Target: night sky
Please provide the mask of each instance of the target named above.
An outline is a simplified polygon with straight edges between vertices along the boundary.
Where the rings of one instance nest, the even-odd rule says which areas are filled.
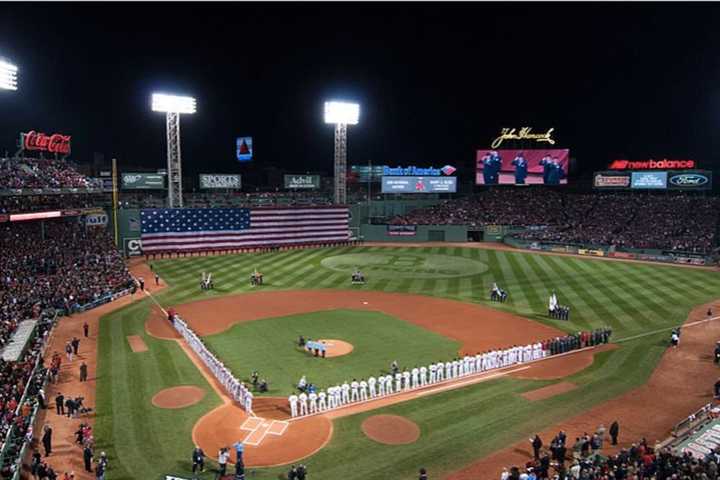
[[[14,151],[18,131],[32,129],[73,135],[73,160],[92,161],[94,151],[138,166],[163,167],[165,162],[165,126],[163,114],[150,112],[150,93],[156,91],[194,95],[198,100],[198,114],[181,118],[184,172],[239,172],[233,143],[236,136],[254,136],[256,165],[277,164],[298,174],[310,169],[332,172],[333,128],[322,123],[323,100],[337,98],[361,102],[361,124],[349,128],[348,163],[432,166],[472,164],[475,148],[486,148],[502,127],[532,126],[539,132],[555,126],[557,146],[569,148],[581,171],[603,168],[614,158],[644,159],[653,158],[696,159],[702,167],[714,168],[720,143],[720,6],[711,4],[423,3],[320,4],[240,3],[0,4],[0,55],[20,65],[19,92],[0,92],[0,151]]]

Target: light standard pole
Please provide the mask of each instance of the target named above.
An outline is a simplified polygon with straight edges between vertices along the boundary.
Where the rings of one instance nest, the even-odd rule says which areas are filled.
[[[18,67],[0,58],[0,90],[11,90],[13,91],[17,90],[17,77]]]
[[[359,104],[335,101],[325,102],[325,111],[324,119],[326,123],[335,125],[334,151],[334,204],[345,205],[347,202],[346,187],[347,165],[347,125],[357,125],[359,117]]]
[[[152,97],[152,111],[166,113],[167,145],[168,202],[168,208],[183,208],[182,185],[182,179],[180,135],[180,114],[194,114],[196,110],[196,98],[155,93]]]

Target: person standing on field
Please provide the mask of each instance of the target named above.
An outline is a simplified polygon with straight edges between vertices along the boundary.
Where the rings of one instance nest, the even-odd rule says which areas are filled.
[[[609,431],[612,441],[612,445],[617,445],[617,440],[619,433],[619,425],[616,419],[611,425]]]
[[[534,458],[537,462],[540,458],[540,451],[543,445],[543,443],[540,437],[536,434],[534,438],[530,440],[533,448],[534,456]]]
[[[218,466],[219,466],[217,479],[220,480],[226,475],[227,464],[230,458],[230,454],[228,448],[224,447],[220,449],[218,456]]]
[[[87,378],[88,368],[85,362],[82,362],[81,366],[80,367],[80,381],[83,382],[87,381]]]
[[[87,338],[89,334],[89,326],[87,322],[86,321],[83,325],[84,338],[85,337]]]
[[[90,472],[92,472],[92,465],[93,453],[91,447],[88,445],[86,445],[83,450],[83,455],[84,465],[85,471]]]
[[[49,456],[52,452],[52,429],[49,424],[46,424],[43,429],[42,443],[45,450],[45,457]]]

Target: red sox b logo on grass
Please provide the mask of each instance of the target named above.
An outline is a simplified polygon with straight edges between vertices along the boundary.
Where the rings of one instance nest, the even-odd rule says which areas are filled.
[[[405,278],[420,279],[457,277],[481,274],[488,270],[488,266],[479,260],[451,255],[432,254],[416,255],[397,255],[378,252],[368,252],[339,255],[326,258],[321,261],[322,266],[337,271],[345,272],[349,275],[358,268],[367,274],[370,279],[386,278],[390,279]]]

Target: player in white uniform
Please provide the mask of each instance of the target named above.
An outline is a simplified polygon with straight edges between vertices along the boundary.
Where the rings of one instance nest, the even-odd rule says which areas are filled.
[[[340,385],[336,385],[335,388],[335,404],[336,408],[338,408],[343,405],[342,404],[342,388]]]
[[[377,382],[375,378],[375,377],[370,376],[372,377],[369,377],[367,382],[369,390],[369,395],[371,399],[376,397],[377,394],[376,389],[376,384]]]
[[[364,379],[360,381],[360,387],[359,391],[360,395],[360,401],[367,401],[368,399],[368,394],[367,392],[368,384]]]
[[[317,399],[318,395],[314,392],[313,392],[308,395],[309,405],[309,413],[312,414],[317,413]]]
[[[245,411],[249,413],[252,413],[252,409],[253,395],[250,391],[247,391],[246,393],[244,405],[245,407]]]
[[[410,382],[411,380],[411,373],[406,369],[403,373],[403,382],[404,390],[410,390],[411,386]]]
[[[329,387],[327,390],[328,399],[327,397],[328,405],[328,409],[332,410],[332,409],[336,408],[336,404],[335,387]]]
[[[402,380],[403,376],[402,373],[398,372],[395,376],[395,391],[399,393],[402,389]]]
[[[412,388],[418,388],[419,386],[419,375],[420,371],[418,367],[414,367],[411,372],[412,380]]]
[[[326,395],[325,391],[320,391],[318,395],[318,410],[319,412],[323,412],[327,410]]]
[[[420,378],[420,386],[422,387],[426,386],[427,382],[427,370],[428,370],[426,366],[422,366],[419,370]]]
[[[445,363],[445,376],[448,380],[452,378],[453,378],[452,373],[452,363],[449,361]]]
[[[429,383],[432,384],[436,383],[437,379],[437,374],[436,376],[437,367],[434,363],[429,366],[430,377],[429,378]]]
[[[351,396],[350,401],[353,402],[357,402],[359,399],[359,394],[358,390],[359,386],[359,382],[355,379],[351,382]]]
[[[297,409],[297,405],[298,399],[297,395],[293,394],[289,396],[289,401],[291,413],[291,417],[296,417],[298,413]]]
[[[385,385],[386,387],[386,378],[383,374],[378,377],[378,395],[382,397],[383,396],[385,396],[386,392]]]
[[[386,394],[389,395],[393,393],[393,376],[389,374],[385,376],[385,386]]]
[[[445,371],[443,362],[438,362],[436,365],[436,380],[437,382],[441,382],[445,379],[444,373]]]
[[[303,392],[299,396],[299,407],[300,405],[299,412],[300,416],[303,416],[308,414],[307,396],[307,394]]]
[[[350,386],[346,381],[342,386],[342,391],[341,404],[344,405],[350,403]]]

